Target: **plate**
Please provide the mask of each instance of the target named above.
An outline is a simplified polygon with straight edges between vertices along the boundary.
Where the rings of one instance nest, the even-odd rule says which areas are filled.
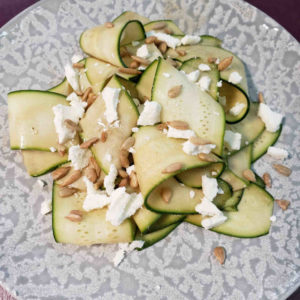
[[[197,0],[180,1],[164,0],[155,1],[121,0],[46,0],[37,3],[19,15],[0,30],[0,177],[0,283],[15,293],[21,299],[157,299],[284,299],[296,289],[300,279],[299,219],[300,201],[300,164],[299,159],[300,129],[300,47],[296,40],[273,20],[245,2],[234,0],[219,1]],[[48,183],[46,190],[41,190],[36,180],[25,173],[20,153],[9,150],[6,95],[9,91],[23,89],[46,89],[60,82],[63,76],[63,66],[74,53],[80,51],[78,41],[82,30],[111,20],[125,10],[134,10],[153,19],[165,18],[172,19],[187,33],[209,34],[222,38],[225,47],[236,53],[246,64],[251,98],[256,99],[258,91],[262,91],[269,105],[286,116],[283,131],[277,145],[288,149],[290,157],[285,164],[294,170],[288,179],[272,171],[271,159],[265,157],[255,164],[255,169],[259,175],[269,171],[273,180],[272,194],[278,199],[287,199],[291,201],[291,207],[283,213],[275,204],[274,214],[277,219],[273,224],[269,235],[253,239],[240,239],[224,236],[185,224],[180,225],[178,229],[163,241],[145,251],[131,253],[117,269],[111,264],[117,245],[100,245],[88,247],[55,244],[51,229],[51,215],[44,217],[39,213],[42,199],[51,197],[51,182],[49,176],[44,177]],[[228,255],[224,266],[218,264],[212,254],[212,249],[219,245],[224,246]]]

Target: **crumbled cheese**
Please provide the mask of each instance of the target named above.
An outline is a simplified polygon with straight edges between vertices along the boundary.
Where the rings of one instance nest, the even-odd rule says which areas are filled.
[[[133,47],[137,46],[141,43],[138,41],[132,41],[131,43]]]
[[[160,118],[161,106],[160,104],[154,101],[146,101],[144,104],[144,108],[142,112],[139,117],[137,124],[138,125],[146,126],[147,125],[153,125],[160,122]]]
[[[198,83],[202,91],[207,91],[209,89],[211,82],[211,78],[207,76],[202,76],[199,81]]]
[[[68,101],[70,101],[70,105],[65,105],[59,104],[53,107],[52,109],[54,113],[54,123],[56,132],[58,135],[58,139],[60,144],[64,143],[70,139],[74,138],[76,133],[75,131],[67,127],[64,123],[67,118],[77,124],[84,114],[87,103],[83,101],[73,92],[67,98]]]
[[[242,76],[237,72],[235,71],[231,73],[229,77],[228,81],[234,84],[239,84],[242,80]]]
[[[215,171],[212,171],[211,175],[212,173],[212,176],[217,176],[219,174]]]
[[[108,195],[111,195],[113,193],[115,185],[115,181],[117,177],[118,173],[117,169],[114,164],[111,164],[110,167],[108,175],[105,176],[104,181],[104,186]]]
[[[224,108],[226,105],[226,96],[219,96],[219,102]]]
[[[111,199],[111,203],[106,214],[106,220],[110,222],[113,226],[118,226],[126,219],[131,216],[142,206],[144,201],[141,193],[138,194],[134,193],[130,194],[126,193],[125,187],[120,187],[113,191],[110,197]]]
[[[222,215],[222,212],[210,201],[205,198],[203,198],[201,203],[197,204],[195,208],[196,212],[205,216],[209,216]]]
[[[189,193],[190,198],[193,199],[195,197],[195,193],[192,189]]]
[[[245,145],[248,145],[250,143],[247,141],[245,141]]]
[[[83,58],[84,57],[80,54],[74,54],[71,59],[71,61],[73,64],[78,62],[82,60]]]
[[[140,101],[136,98],[132,98],[135,104],[138,109],[139,113],[141,113],[144,108],[144,105],[140,103]]]
[[[151,52],[149,50],[148,45],[145,44],[143,45],[139,48],[137,50],[136,55],[139,57],[146,59],[150,57],[151,56]]]
[[[168,73],[164,72],[163,75],[164,77],[169,78],[170,78],[171,75]]]
[[[182,130],[174,128],[175,127],[168,126],[167,137],[174,138],[189,139],[191,137],[196,136],[195,132],[194,131],[189,129],[187,130]]]
[[[130,177],[132,171],[135,171],[135,165],[132,165],[126,168],[126,170],[127,173]]]
[[[283,118],[283,115],[273,111],[265,104],[264,103],[260,103],[259,106],[258,115],[262,120],[265,124],[267,131],[272,132],[276,132],[279,128]]]
[[[242,135],[240,133],[236,133],[232,131],[228,130],[225,130],[225,132],[224,141],[231,150],[239,150],[241,145],[241,141]]]
[[[224,193],[223,189],[219,187],[218,190],[218,194],[224,194]]]
[[[168,134],[168,131],[165,127],[163,130],[163,134]]]
[[[222,87],[222,80],[221,80],[217,82],[217,87]]]
[[[186,75],[189,81],[194,82],[196,82],[198,79],[200,75],[200,71],[198,70],[194,70],[196,71],[190,72],[190,73]]]
[[[220,59],[218,57],[215,62],[216,66],[217,65],[220,63]]]
[[[174,37],[170,35],[165,33],[159,32],[158,32],[151,31],[146,33],[147,37],[152,36],[158,37],[157,38],[158,40],[166,43],[168,47],[175,49],[176,47],[180,45],[181,42],[180,39]]]
[[[135,132],[133,133],[138,132],[139,128],[137,127],[133,127],[132,130],[132,132]]]
[[[118,120],[118,115],[117,108],[119,101],[119,94],[121,90],[122,89],[117,88],[105,87],[102,92],[102,96],[105,103],[106,109],[105,113],[104,113],[108,123],[112,123],[117,120]]]
[[[41,203],[41,208],[40,210],[41,214],[45,215],[51,212],[52,210],[52,201],[47,199],[45,200]]]
[[[116,253],[114,257],[113,262],[114,266],[116,267],[123,261],[125,257],[125,253],[126,253],[123,249],[119,249]]]
[[[140,65],[138,68],[138,70],[143,71],[146,69],[146,66]]]
[[[218,226],[224,223],[227,219],[227,217],[223,215],[215,215],[215,216],[208,218],[203,219],[201,223],[202,226],[206,229],[210,229],[214,227]]]
[[[68,153],[68,160],[72,162],[71,163],[75,170],[80,170],[86,167],[89,163],[89,159],[91,155],[91,151],[90,153],[89,149],[81,149],[79,145],[75,145],[70,147]]]
[[[214,178],[206,177],[208,176],[204,175],[202,177],[202,190],[205,197],[208,201],[212,201],[214,199],[218,192],[218,184],[216,179]]]
[[[102,208],[110,203],[110,198],[106,195],[105,191],[97,190],[95,190],[92,182],[85,176],[84,175],[83,180],[86,186],[87,192],[82,206],[85,211],[89,211],[94,209],[98,209]]]
[[[79,72],[73,68],[70,64],[67,64],[64,69],[65,69],[65,75],[68,82],[75,91],[80,91],[79,80]]]
[[[282,160],[288,157],[288,151],[287,151],[284,149],[276,147],[270,146],[268,149],[267,154],[276,159],[281,160]]]
[[[184,143],[183,144],[183,151],[189,155],[198,155],[199,153],[203,153],[207,154],[211,152],[211,150],[215,148],[217,146],[213,144],[198,145],[192,144],[189,140]]]
[[[244,109],[245,105],[244,103],[238,103],[230,109],[229,112],[231,115],[235,116],[239,115],[242,111]]]
[[[270,221],[273,222],[275,222],[277,218],[276,219],[276,215],[275,217],[274,215],[270,217]]]
[[[106,153],[104,157],[104,160],[108,161],[106,162],[111,162],[112,161],[112,157],[110,153]]]
[[[200,42],[201,38],[200,36],[189,35],[185,35],[181,40],[181,44],[184,45],[192,45],[196,44]]]
[[[132,147],[131,146],[128,150],[129,153],[136,153],[136,150]]]
[[[47,184],[47,182],[43,180],[40,179],[36,181],[38,182],[38,183],[41,188],[44,188]]]
[[[98,125],[103,127],[106,128],[106,126],[103,122],[101,118],[100,117],[97,121],[97,123]]]
[[[210,71],[211,69],[209,65],[201,63],[200,65],[199,63],[198,69],[201,71]]]
[[[54,147],[50,147],[49,150],[52,152],[56,152],[58,150]]]

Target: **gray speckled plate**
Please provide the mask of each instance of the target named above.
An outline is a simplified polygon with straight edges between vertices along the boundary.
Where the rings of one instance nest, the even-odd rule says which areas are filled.
[[[284,299],[295,290],[300,280],[299,218],[300,204],[300,164],[299,160],[300,134],[300,48],[296,40],[274,21],[245,2],[234,0],[161,0],[157,1],[119,0],[47,0],[39,2],[15,18],[0,30],[0,200],[0,283],[17,294],[20,299],[100,299],[141,299]],[[207,33],[223,39],[225,47],[238,54],[246,63],[251,97],[256,99],[257,91],[263,91],[269,105],[286,115],[284,127],[278,145],[288,149],[290,156],[285,163],[294,170],[289,179],[273,172],[270,158],[265,157],[254,165],[259,175],[268,170],[273,179],[273,187],[270,192],[276,197],[292,200],[290,208],[284,212],[275,206],[276,221],[272,227],[269,235],[255,239],[236,239],[200,229],[184,223],[165,240],[145,251],[133,253],[116,269],[111,262],[117,247],[113,245],[85,247],[55,244],[51,230],[51,216],[42,217],[39,212],[42,199],[51,197],[50,189],[41,192],[36,180],[26,175],[20,154],[9,150],[6,97],[8,91],[20,89],[46,89],[59,82],[63,76],[63,65],[73,53],[79,51],[78,40],[80,34],[84,29],[112,19],[129,8],[154,19],[163,18],[174,19],[182,29],[189,33]],[[224,266],[219,265],[212,256],[212,248],[222,244],[227,250],[227,259]]]

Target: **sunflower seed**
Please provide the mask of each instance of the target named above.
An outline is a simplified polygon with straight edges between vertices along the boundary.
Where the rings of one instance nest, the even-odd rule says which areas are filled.
[[[67,175],[71,168],[70,166],[66,167],[61,167],[57,169],[51,173],[53,180],[58,180],[62,178]]]
[[[283,175],[289,177],[292,172],[293,171],[289,168],[283,165],[279,164],[273,164],[273,168],[279,173]]]
[[[163,174],[167,174],[179,171],[181,168],[182,170],[183,164],[180,162],[177,162],[173,163],[169,165],[163,170],[162,171]]]
[[[218,70],[221,71],[225,70],[227,68],[231,65],[233,58],[233,56],[229,56],[231,57],[227,57],[220,61],[220,63],[218,65]]]
[[[255,175],[253,171],[249,169],[247,169],[243,171],[242,174],[244,178],[252,182],[256,182],[256,180]]]
[[[216,258],[219,262],[220,264],[224,264],[225,260],[225,250],[224,248],[219,246],[220,247],[216,247],[213,252]]]
[[[95,137],[91,138],[88,140],[82,143],[80,146],[81,149],[87,149],[99,141],[99,138]]]
[[[172,195],[172,192],[170,188],[166,187],[162,188],[160,192],[161,198],[162,198],[164,202],[169,203],[171,199]]]
[[[168,92],[168,96],[171,98],[176,98],[180,94],[182,89],[182,85],[177,85],[179,86],[175,86],[171,88]]]

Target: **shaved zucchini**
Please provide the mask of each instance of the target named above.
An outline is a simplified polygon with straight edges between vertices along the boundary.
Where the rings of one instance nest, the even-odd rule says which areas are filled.
[[[200,58],[191,58],[190,60],[184,61],[180,68],[180,70],[184,71],[187,75],[188,74],[198,69],[199,64],[204,64],[202,63],[208,64],[211,70],[209,71],[201,72],[199,77],[199,81],[203,76],[208,76],[211,80],[210,86],[208,92],[216,101],[218,98],[218,88],[217,83],[220,79],[220,74],[218,70],[216,65],[211,63],[207,63],[207,62]]]
[[[224,111],[219,103],[218,103],[206,93],[201,90],[198,86],[188,80],[186,76],[162,59],[159,59],[153,86],[152,91],[152,101],[155,101],[161,104],[162,108],[161,117],[162,122],[177,120],[187,121],[191,129],[195,131],[197,135],[207,140],[216,145],[216,148],[212,151],[220,156],[222,154],[225,123]],[[168,92],[172,87],[181,85],[182,89],[179,95],[175,98],[171,98],[168,96]],[[164,73],[168,73],[171,77],[165,77]],[[218,114],[217,118],[214,116]]]
[[[151,232],[153,232],[164,228],[170,225],[180,222],[184,220],[186,216],[184,215],[178,215],[168,214],[164,214],[151,226],[150,231]]]
[[[255,179],[256,179],[255,183],[262,188],[265,188],[265,183],[263,179],[257,174],[255,172]]]
[[[144,24],[144,28],[146,32],[152,31],[153,30],[157,32],[163,32],[167,29],[168,30],[170,30],[171,34],[178,35],[182,35],[184,34],[175,23],[171,20],[154,20],[156,21],[152,21],[146,24]],[[163,23],[167,25],[164,28],[160,29],[154,29],[157,24],[161,24],[159,23]]]
[[[221,47],[222,43],[222,39],[221,41],[219,38],[209,35],[201,35],[201,39],[199,44],[203,45],[204,46],[208,46]]]
[[[51,92],[53,92],[67,96],[73,92],[73,90],[69,83],[68,82],[66,78],[64,78],[64,80],[62,82],[50,89],[48,90]]]
[[[246,75],[245,70],[243,63],[236,55],[229,51],[219,47],[206,46],[199,44],[195,44],[197,45],[183,46],[178,47],[175,49],[186,51],[186,55],[177,57],[176,60],[183,62],[187,60],[195,57],[199,57],[206,61],[209,57],[213,57],[218,58],[221,60],[227,57],[233,56],[233,61],[230,67],[220,72],[221,79],[228,81],[230,74],[235,71],[239,73],[242,78],[241,82],[236,86],[240,87],[248,96],[248,88]],[[172,51],[168,50],[167,55],[171,55]]]
[[[145,34],[143,26],[141,22],[134,20],[121,22],[120,21],[115,22],[113,28],[108,28],[104,25],[98,26],[87,30],[83,32],[80,38],[80,46],[84,52],[99,59],[110,63],[116,66],[126,66],[120,54],[120,47],[131,42],[136,40],[140,40],[145,38]],[[104,46],[102,41],[106,41]]]
[[[225,211],[229,212],[230,211],[237,211],[237,207],[242,197],[243,191],[244,190],[237,190],[239,191],[234,191],[231,197],[228,199],[226,201],[222,207],[222,210]]]
[[[113,20],[113,23],[119,23],[117,22],[123,23],[127,21],[136,20],[140,21],[143,24],[145,24],[149,22],[151,20],[146,17],[140,15],[135,12],[130,11],[126,11]]]
[[[245,118],[248,112],[250,104],[248,97],[243,90],[242,90],[238,87],[224,80],[221,87],[220,86],[219,95],[223,97],[226,97],[226,103],[224,107],[226,118],[226,122],[229,123],[235,123],[239,122]],[[236,105],[244,105],[244,106],[240,113],[236,115],[230,113],[230,110]]]
[[[271,146],[276,143],[276,142],[279,137],[281,132],[282,126],[281,126],[279,130],[275,132],[270,132],[266,130],[263,131],[255,140],[253,144],[252,158],[252,162],[256,161],[258,159],[262,156],[267,152],[269,146]]]
[[[223,213],[229,218],[226,222],[219,226],[210,230],[220,233],[231,236],[243,238],[251,238],[261,236],[267,234],[269,231],[271,223],[270,219],[273,209],[273,198],[270,194],[260,187],[252,183],[244,191],[236,212],[227,212]],[[195,225],[200,226],[203,218],[201,215],[191,215],[186,218],[186,221]]]
[[[152,224],[154,224],[161,216],[161,214],[156,213],[149,210],[143,206],[134,214],[133,218],[141,233],[148,231]]]
[[[117,88],[121,89],[119,96],[119,101],[117,109],[120,122],[120,127],[109,127],[107,131],[107,138],[106,142],[100,142],[93,145],[91,149],[97,161],[105,173],[108,173],[110,165],[114,164],[117,169],[121,168],[120,157],[120,148],[125,139],[131,135],[131,129],[136,126],[138,115],[137,109],[132,99],[129,95],[127,91],[123,89],[118,77],[114,76],[108,83],[106,87]],[[108,127],[106,119],[104,114],[106,109],[101,93],[96,100],[87,111],[85,115],[80,122],[81,128],[83,129],[82,136],[85,140],[95,137],[99,137],[103,127],[97,124],[99,119]],[[111,155],[111,161],[106,159],[107,155]]]
[[[141,240],[145,241],[144,245],[143,246],[140,250],[146,249],[147,248],[153,245],[163,239],[173,231],[181,222],[180,222],[173,224],[166,227],[157,231],[151,233],[143,234],[145,235],[139,234],[137,234],[135,238],[137,240]]]
[[[50,151],[50,147],[58,148],[57,135],[53,121],[54,115],[52,108],[56,105],[60,104],[64,105],[68,105],[68,103],[63,95],[47,91],[29,90],[22,90],[9,93],[8,96],[8,110],[10,134],[10,141],[11,149],[16,150],[20,149],[27,150],[31,150]]]
[[[259,103],[251,102],[250,104],[249,111],[245,118],[241,121],[235,124],[226,124],[226,129],[231,131],[240,133],[242,135],[241,146],[242,147],[243,147],[248,144],[251,143],[263,132],[264,128],[264,124],[261,119],[257,116],[258,112],[258,107]]]
[[[213,200],[213,202],[220,210],[224,210],[225,207],[228,206],[227,202],[232,196],[232,190],[229,184],[222,180],[223,179],[218,179],[218,187],[223,191],[223,195],[221,192],[219,195],[219,192]]]
[[[136,86],[136,88],[138,92],[139,98],[142,100],[146,99],[150,100],[151,98],[152,88],[155,75],[158,63],[157,59],[148,66],[141,76]]]
[[[60,156],[57,152],[51,153],[53,152],[37,151],[27,150],[23,150],[22,153],[23,157],[23,161],[28,174],[31,176],[35,177],[43,175],[53,170],[58,166],[68,161],[68,155]]]
[[[192,169],[187,171],[185,171],[177,175],[176,176],[177,179],[184,184],[191,187],[201,188],[202,186],[202,176],[207,175],[207,176],[216,178],[217,177],[221,174],[225,166],[223,162],[218,162],[220,163],[213,163],[207,166],[199,168]]]
[[[237,152],[229,156],[228,157],[228,168],[236,175],[247,184],[248,180],[243,177],[243,171],[247,169],[250,169],[251,165],[252,151],[252,144],[250,144]]]
[[[246,187],[247,185],[245,182],[245,180],[243,180],[233,173],[231,170],[227,169],[221,174],[220,178],[227,182],[231,186],[233,191],[237,191],[242,189]]]
[[[135,233],[135,223],[130,219],[126,219],[120,226],[113,226],[110,222],[106,221],[106,208],[98,209],[88,212],[83,212],[83,218],[81,222],[73,222],[65,218],[69,214],[71,210],[78,210],[82,211],[83,202],[86,194],[83,192],[77,194],[69,197],[59,197],[59,187],[55,182],[53,185],[53,194],[52,205],[53,209],[52,218],[52,222],[53,234],[56,242],[80,245],[86,245],[108,243],[121,243],[130,242],[133,240]]]
[[[182,151],[182,139],[177,139],[169,138],[164,134],[155,126],[146,126],[140,128],[138,132],[134,134],[135,140],[135,145],[134,147],[136,151],[133,155],[136,171],[141,192],[146,199],[153,189],[166,179],[186,170],[209,165],[211,162],[202,161],[196,156],[188,155]],[[162,173],[163,170],[170,165],[177,162],[182,162],[182,169],[172,173]]]

